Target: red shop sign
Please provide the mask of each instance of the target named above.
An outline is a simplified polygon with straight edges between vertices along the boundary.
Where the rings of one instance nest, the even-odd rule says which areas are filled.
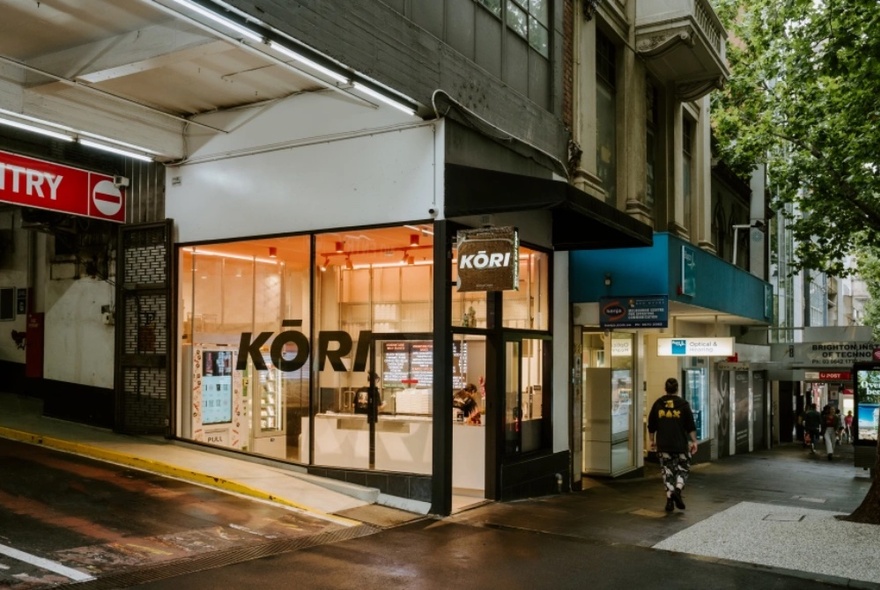
[[[113,176],[106,175],[0,151],[0,201],[20,205],[122,223],[125,221],[125,194],[122,188],[116,186]]]
[[[819,372],[819,381],[851,381],[851,372]]]

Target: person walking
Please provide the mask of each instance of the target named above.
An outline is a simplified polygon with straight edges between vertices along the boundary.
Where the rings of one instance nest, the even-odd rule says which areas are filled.
[[[809,445],[811,454],[815,454],[815,449],[819,440],[822,417],[818,411],[815,403],[810,403],[807,410],[804,415],[804,428],[805,432],[809,437],[810,442]]]
[[[833,459],[833,454],[835,441],[841,428],[841,423],[839,415],[834,407],[828,405],[823,408],[822,420],[823,434],[825,442],[827,457],[829,461]]]
[[[853,416],[852,412],[853,411],[849,410],[844,418],[844,426],[845,440],[848,444],[852,444],[853,440],[852,430]]]
[[[689,474],[691,457],[697,450],[696,428],[692,411],[690,405],[678,395],[679,384],[675,378],[668,378],[665,383],[665,394],[654,402],[648,418],[648,427],[651,449],[657,453],[666,494],[665,512],[672,512],[676,506],[680,511],[686,508],[681,494]]]

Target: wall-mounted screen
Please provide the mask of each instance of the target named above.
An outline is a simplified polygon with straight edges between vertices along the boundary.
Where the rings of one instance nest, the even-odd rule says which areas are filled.
[[[880,363],[857,363],[854,367],[854,415],[853,428],[854,444],[871,445],[877,446],[878,434],[878,427],[880,427]]]
[[[233,364],[232,351],[226,350],[204,350],[201,384],[202,396],[202,425],[229,423],[232,421],[232,397],[233,393],[232,370]]]

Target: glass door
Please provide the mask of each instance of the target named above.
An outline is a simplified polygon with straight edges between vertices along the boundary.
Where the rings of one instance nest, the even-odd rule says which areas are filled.
[[[611,394],[611,473],[615,474],[627,471],[634,466],[635,421],[634,402],[634,376],[633,372],[634,348],[634,335],[629,333],[613,332],[610,334]]]
[[[549,434],[549,400],[544,394],[544,371],[547,364],[544,357],[549,351],[547,344],[542,339],[524,339],[509,341],[505,344],[505,376],[505,452],[508,456],[535,451],[549,445],[547,441]]]
[[[636,357],[634,334],[622,332],[583,333],[581,344],[581,357],[583,386],[582,417],[583,472],[588,473],[614,475],[623,473],[635,467],[636,413],[634,362]]]

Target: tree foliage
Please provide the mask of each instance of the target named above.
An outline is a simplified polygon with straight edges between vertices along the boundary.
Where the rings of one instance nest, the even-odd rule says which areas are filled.
[[[879,253],[863,250],[857,255],[857,265],[859,276],[865,283],[869,296],[864,306],[865,316],[862,321],[863,325],[871,327],[872,331],[872,337],[875,342],[880,342],[880,262]]]
[[[714,6],[729,32],[728,57],[732,75],[726,87],[713,98],[713,124],[723,158],[737,171],[746,176],[758,162],[767,163],[772,205],[782,215],[787,202],[795,214],[786,218],[797,244],[795,269],[808,268],[842,276],[848,272],[844,264],[845,254],[864,249],[880,252],[880,65],[880,3],[876,0],[715,0]]]

